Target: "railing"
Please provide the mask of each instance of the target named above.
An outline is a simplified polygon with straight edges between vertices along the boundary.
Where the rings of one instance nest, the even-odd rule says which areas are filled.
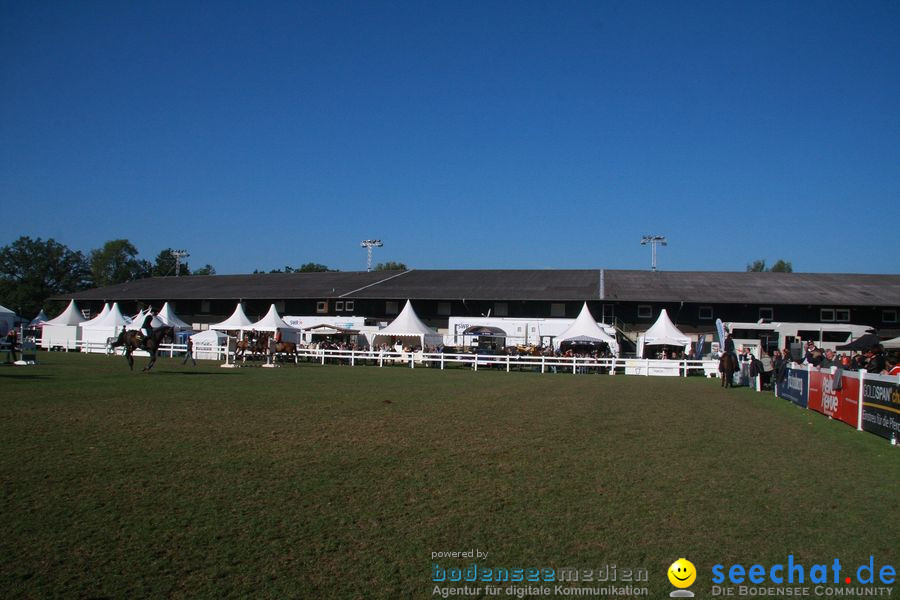
[[[444,369],[450,367],[503,370],[529,370],[542,372],[601,373],[614,374],[688,376],[691,372],[711,376],[717,374],[718,360],[670,360],[549,356],[490,355],[466,353],[434,353],[367,350],[340,350],[309,348],[298,348],[294,354],[279,353],[273,358],[282,360],[293,357],[295,363],[301,361],[350,365],[365,364],[381,367],[402,365],[410,368],[423,367]],[[77,340],[61,340],[52,347],[66,350],[123,355],[125,350],[121,347],[113,349],[106,343]],[[216,356],[215,360],[227,360],[233,362],[239,359],[242,364],[254,358],[250,353],[238,358],[225,346],[208,346],[194,345],[193,352],[195,357]],[[161,344],[159,356],[183,356],[187,349],[186,344]],[[147,351],[135,350],[133,356],[148,356]],[[269,360],[269,356],[263,355],[262,359]]]

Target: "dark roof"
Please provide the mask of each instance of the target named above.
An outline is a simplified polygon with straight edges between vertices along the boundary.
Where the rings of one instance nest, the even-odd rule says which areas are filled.
[[[237,299],[314,299],[338,297],[402,273],[402,271],[381,271],[377,272],[329,272],[283,273],[241,275],[220,275],[169,277],[158,277],[135,280],[122,284],[86,290],[65,297],[80,300],[174,300],[181,299],[198,300]]]
[[[660,272],[629,270],[411,270],[407,271],[292,273],[169,277],[142,279],[123,284],[79,292],[65,297],[80,300],[161,300],[314,299],[342,298],[353,299],[480,300],[679,302],[710,304],[732,303],[743,304],[863,306],[900,306],[900,275],[667,271]]]
[[[481,300],[599,300],[600,270],[411,270],[402,275],[349,295],[353,298],[442,300],[451,299]]]
[[[821,274],[816,273],[738,272],[684,272],[670,271],[660,272],[629,270],[606,270],[604,279],[605,299],[621,301],[727,303],[880,306],[894,306],[900,304],[900,275]]]

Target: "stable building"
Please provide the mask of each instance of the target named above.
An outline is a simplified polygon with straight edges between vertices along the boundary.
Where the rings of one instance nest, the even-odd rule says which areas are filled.
[[[650,326],[664,308],[674,323],[685,333],[713,333],[715,320],[742,322],[777,321],[860,324],[876,328],[883,337],[900,336],[900,275],[742,272],[606,270],[413,270],[399,271],[288,273],[143,278],[123,284],[88,290],[65,296],[96,312],[106,303],[116,301],[127,315],[149,305],[159,309],[166,301],[188,322],[198,324],[218,323],[232,313],[237,302],[242,302],[250,319],[263,316],[273,303],[280,315],[363,316],[369,324],[385,323],[394,319],[410,299],[417,313],[431,328],[446,329],[451,316],[486,316],[518,318],[576,318],[586,302],[593,316],[633,340]]]

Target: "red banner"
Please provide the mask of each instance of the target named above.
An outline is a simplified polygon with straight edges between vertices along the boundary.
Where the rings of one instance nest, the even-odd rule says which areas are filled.
[[[834,390],[834,375],[829,371],[822,371],[815,369],[811,369],[809,375],[809,387],[808,408],[844,422],[854,427],[858,426],[859,379],[845,375],[841,377],[841,389]]]

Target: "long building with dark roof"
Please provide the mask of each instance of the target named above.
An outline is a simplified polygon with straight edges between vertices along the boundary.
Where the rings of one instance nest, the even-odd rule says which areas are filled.
[[[420,316],[434,327],[446,327],[450,316],[547,317],[575,318],[585,301],[596,318],[618,326],[627,333],[647,329],[664,307],[678,326],[687,331],[713,331],[714,320],[753,322],[764,320],[803,322],[846,322],[876,327],[883,335],[900,334],[900,275],[611,270],[413,270],[401,271],[292,273],[147,278],[70,295],[83,307],[98,311],[104,302],[118,301],[124,312],[135,312],[148,304],[157,308],[170,301],[181,318],[196,324],[220,321],[232,312],[237,301],[244,302],[247,315],[263,315],[273,302],[281,314],[308,315],[363,316],[377,322],[391,319],[409,298]]]

